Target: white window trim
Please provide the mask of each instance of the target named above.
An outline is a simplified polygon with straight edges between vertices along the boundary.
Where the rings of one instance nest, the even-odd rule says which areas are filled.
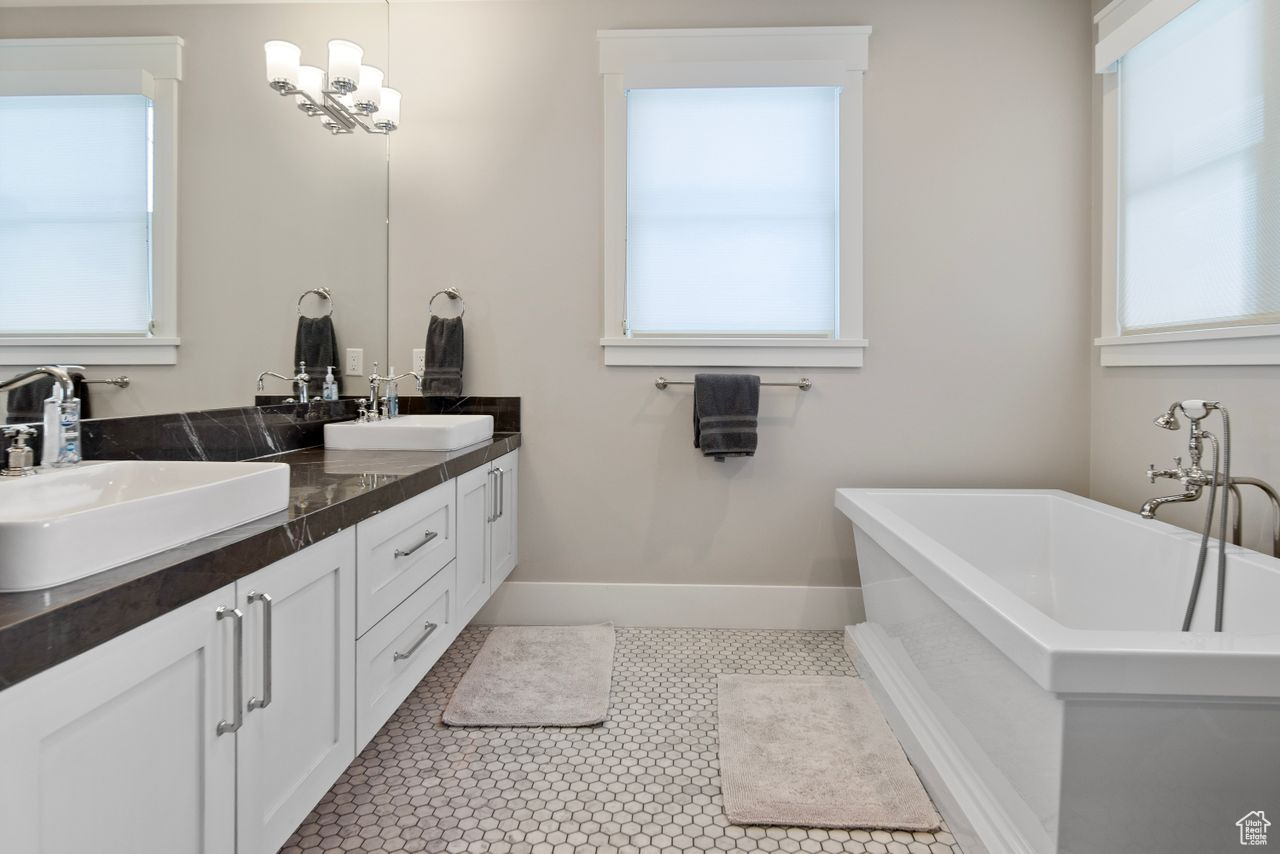
[[[603,347],[606,365],[740,367],[861,367],[867,342],[863,335],[863,131],[863,76],[868,66],[869,26],[637,30],[604,30],[597,32],[604,105],[603,247]],[[842,86],[840,101],[840,285],[838,338],[628,336],[623,329],[626,317],[627,137],[626,89],[633,88],[663,88],[773,85]]]
[[[1280,365],[1280,324],[1236,326],[1121,335],[1119,312],[1119,157],[1120,101],[1118,61],[1139,43],[1192,6],[1198,0],[1115,0],[1096,15],[1095,71],[1102,76],[1100,234],[1101,336],[1094,340],[1102,367],[1248,365]]]
[[[175,36],[147,37],[40,39],[0,39],[0,94],[120,92],[131,75],[142,82],[142,92],[149,87],[153,103],[154,161],[152,252],[153,330],[148,336],[0,336],[0,363],[11,366],[59,363],[89,365],[153,365],[176,364],[180,341],[178,330],[177,202],[178,198],[178,84],[181,79],[183,39]]]

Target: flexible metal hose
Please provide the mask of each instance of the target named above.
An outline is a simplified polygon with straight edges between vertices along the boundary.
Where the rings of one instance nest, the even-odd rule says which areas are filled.
[[[1228,516],[1227,507],[1228,502],[1224,501],[1221,514],[1219,542],[1218,569],[1214,632],[1221,632],[1223,627],[1226,578],[1226,552]],[[1231,444],[1229,414],[1225,407],[1218,406],[1223,422],[1222,453],[1222,470],[1223,483],[1231,484],[1230,469],[1230,458]]]
[[[1211,535],[1217,490],[1220,458],[1218,441],[1214,435],[1206,431],[1201,431],[1201,437],[1209,441],[1213,452],[1213,477],[1209,484],[1208,505],[1198,555],[1194,579],[1185,613],[1181,631],[1189,633],[1197,603],[1207,558],[1208,542]],[[1228,503],[1224,498],[1224,506]]]

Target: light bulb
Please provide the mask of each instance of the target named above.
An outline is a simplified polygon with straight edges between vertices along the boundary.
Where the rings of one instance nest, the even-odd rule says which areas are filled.
[[[367,65],[361,65],[358,86],[355,93],[354,100],[355,108],[363,114],[368,115],[378,111],[380,103],[382,86],[384,75],[380,69]]]
[[[380,106],[375,127],[385,132],[389,132],[396,129],[400,121],[401,109],[401,93],[396,89],[383,87],[381,91]]]
[[[314,66],[304,65],[299,68],[299,79],[298,88],[310,98],[311,102],[301,95],[296,96],[296,100],[299,106],[306,109],[312,106],[312,102],[317,105],[322,104],[325,75],[323,70]]]
[[[297,86],[301,51],[297,45],[283,40],[271,40],[264,44],[268,82],[273,88],[284,89]]]
[[[335,39],[328,42],[329,54],[328,70],[329,84],[333,89],[344,93],[354,91],[360,78],[363,49],[357,44],[348,40]]]

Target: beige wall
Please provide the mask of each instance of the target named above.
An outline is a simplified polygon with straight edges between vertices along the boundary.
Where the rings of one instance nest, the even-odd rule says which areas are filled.
[[[360,41],[374,65],[386,63],[386,7],[367,3],[290,4],[0,9],[0,38],[178,35],[184,38],[184,79],[180,85],[179,194],[179,330],[182,340],[178,366],[93,366],[90,375],[130,374],[135,383],[126,391],[98,385],[93,394],[94,413],[100,416],[176,411],[251,404],[257,374],[266,368],[286,372],[292,360],[297,296],[307,288],[328,284],[335,291],[340,346],[364,347],[366,363],[385,358],[386,328],[386,139],[362,134],[331,138],[266,87],[262,43],[272,37],[299,42],[306,62],[324,65],[327,38],[345,37]],[[269,390],[285,392],[283,383]]]
[[[390,264],[391,358],[399,367],[423,338],[427,296],[455,282],[467,297],[467,391],[478,394],[516,394],[524,398],[520,580],[857,585],[850,530],[832,506],[832,489],[847,485],[1048,486],[1083,492],[1088,488],[1089,70],[1090,21],[1088,0],[802,0],[706,0],[699,2],[548,1],[392,5],[393,77],[405,93],[405,127],[392,141]],[[814,377],[813,391],[763,390],[759,456],[717,464],[693,452],[689,389],[654,390],[656,373],[687,377],[690,369],[604,368],[600,350],[600,90],[593,35],[598,28],[866,24],[874,26],[866,87],[866,366],[859,370],[769,370],[765,378]]]

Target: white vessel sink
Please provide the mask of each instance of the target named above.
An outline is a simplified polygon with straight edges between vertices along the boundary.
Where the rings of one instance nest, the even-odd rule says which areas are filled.
[[[43,470],[33,476],[0,479],[0,593],[54,587],[213,534],[285,509],[289,502],[289,466],[279,463],[160,461],[88,461],[65,469]]]
[[[380,421],[361,423],[352,421],[326,424],[324,430],[325,448],[338,450],[455,450],[489,439],[493,434],[493,417],[489,415],[406,415]]]

